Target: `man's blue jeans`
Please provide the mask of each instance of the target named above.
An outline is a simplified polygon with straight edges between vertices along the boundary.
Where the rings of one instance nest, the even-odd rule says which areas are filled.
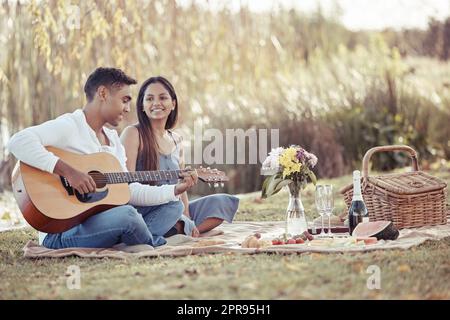
[[[57,249],[71,247],[107,248],[119,243],[124,243],[128,245],[144,244],[148,244],[155,247],[166,243],[164,236],[176,223],[180,218],[183,213],[184,207],[182,201],[176,201],[161,205],[142,207],[134,207],[130,205],[126,205],[113,208],[92,216],[82,223],[64,232],[55,234],[48,234],[43,241],[43,245],[48,248]]]

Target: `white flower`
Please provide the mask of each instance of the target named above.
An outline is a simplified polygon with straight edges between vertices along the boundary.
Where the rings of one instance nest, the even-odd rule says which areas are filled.
[[[269,152],[269,155],[273,155],[280,156],[281,154],[284,150],[284,148],[282,147],[277,147],[279,148],[274,148],[270,151],[272,152]]]
[[[263,168],[266,169],[278,169],[279,167],[279,157],[282,152],[283,152],[284,148],[280,147],[272,149],[272,150],[264,161],[262,165]]]
[[[269,155],[265,160],[262,165],[263,168],[266,169],[274,169],[278,168],[279,164],[278,160],[278,156]]]
[[[279,167],[279,160],[278,156],[271,156],[272,158],[270,164],[270,168],[273,169],[278,169]]]
[[[314,154],[307,152],[305,152],[306,158],[308,159],[307,162],[311,168],[315,167],[316,163],[317,165],[318,159]]]

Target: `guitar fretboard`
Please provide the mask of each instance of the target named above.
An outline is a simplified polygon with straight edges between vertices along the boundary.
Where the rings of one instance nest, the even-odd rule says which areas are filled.
[[[142,183],[151,182],[155,182],[167,180],[172,180],[179,179],[181,173],[189,170],[156,170],[154,171],[144,171],[128,172],[106,173],[102,174],[106,177],[108,184],[127,183],[139,182]]]

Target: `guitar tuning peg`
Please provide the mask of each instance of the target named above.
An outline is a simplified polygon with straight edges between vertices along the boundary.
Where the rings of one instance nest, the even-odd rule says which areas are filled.
[[[210,183],[208,183],[208,187],[211,188],[212,186],[212,184]]]
[[[220,186],[223,188],[224,187],[224,183],[222,182],[221,184],[220,182]]]
[[[217,183],[214,183],[214,188],[215,188],[219,187],[219,183],[215,182]]]

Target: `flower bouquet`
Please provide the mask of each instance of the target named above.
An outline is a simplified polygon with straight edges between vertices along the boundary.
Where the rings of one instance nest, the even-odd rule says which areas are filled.
[[[290,193],[290,198],[287,210],[286,227],[286,233],[293,235],[300,234],[307,230],[307,225],[303,206],[300,195],[300,190],[305,188],[309,180],[315,185],[318,180],[312,170],[316,165],[318,160],[316,156],[299,146],[293,145],[287,148],[280,147],[272,150],[262,164],[262,174],[272,173],[264,180],[262,188],[262,198],[266,198],[279,192],[283,187],[288,186]]]

